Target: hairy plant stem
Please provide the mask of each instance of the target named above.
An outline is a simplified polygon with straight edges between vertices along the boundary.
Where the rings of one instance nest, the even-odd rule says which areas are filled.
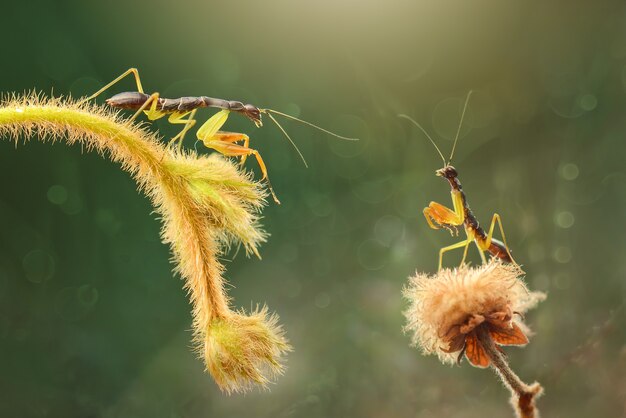
[[[168,169],[172,162],[172,155],[156,142],[142,138],[130,126],[117,124],[107,120],[100,115],[85,111],[64,109],[60,107],[45,104],[40,106],[36,105],[0,108],[0,126],[25,124],[34,122],[58,125],[59,129],[72,132],[83,132],[85,136],[100,135],[109,139],[94,145],[110,152],[112,156],[123,155],[124,168],[140,180],[152,183],[141,186],[149,190],[160,189],[163,199],[176,206],[174,210],[180,214],[180,218],[174,220],[177,228],[184,228],[188,233],[188,247],[191,251],[198,276],[204,279],[196,282],[196,294],[191,296],[199,309],[218,317],[225,317],[230,311],[222,290],[222,277],[208,273],[216,270],[214,254],[209,254],[206,247],[197,244],[208,240],[199,229],[190,212],[190,204],[193,200],[186,188],[181,186],[181,178]]]
[[[290,349],[275,315],[270,314],[264,306],[247,315],[242,311],[232,311],[224,288],[223,267],[218,258],[223,249],[233,243],[242,243],[248,254],[258,254],[257,246],[267,238],[259,225],[258,212],[265,203],[265,193],[260,184],[253,181],[251,175],[237,168],[234,164],[218,155],[200,156],[194,153],[178,152],[169,149],[154,135],[137,124],[122,118],[108,109],[90,104],[78,104],[70,99],[48,98],[33,93],[22,96],[5,97],[0,102],[0,138],[6,136],[16,141],[35,137],[43,141],[64,141],[69,145],[76,143],[88,149],[92,149],[118,163],[136,179],[139,189],[147,194],[163,220],[162,240],[171,245],[177,272],[184,278],[192,306],[194,338],[197,352],[204,357],[205,365],[223,391],[229,392],[244,391],[254,384],[267,385],[269,376],[282,373],[281,356]]]
[[[491,337],[488,329],[484,326],[480,326],[475,329],[477,337],[491,361],[491,366],[496,373],[511,392],[511,403],[519,418],[539,418],[539,412],[535,405],[535,398],[542,394],[542,387],[536,382],[531,385],[524,383],[510,367],[503,353],[499,350]]]

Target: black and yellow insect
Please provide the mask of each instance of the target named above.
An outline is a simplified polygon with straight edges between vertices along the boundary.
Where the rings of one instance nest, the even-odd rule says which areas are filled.
[[[274,192],[269,180],[266,166],[259,152],[249,147],[250,138],[245,134],[241,133],[221,131],[229,116],[230,112],[238,113],[248,118],[258,127],[262,127],[262,114],[267,115],[277,126],[294,147],[304,164],[308,167],[304,157],[291,138],[275,118],[275,114],[304,124],[341,139],[348,140],[358,140],[336,134],[311,123],[281,112],[271,109],[260,108],[256,106],[238,101],[219,99],[206,96],[190,96],[173,99],[161,98],[159,93],[146,94],[143,89],[137,68],[130,68],[112,81],[90,96],[82,100],[81,103],[93,99],[129,75],[134,75],[137,91],[119,93],[106,100],[107,105],[118,108],[136,110],[130,121],[134,120],[143,112],[149,120],[153,121],[168,116],[168,123],[184,125],[181,131],[169,141],[170,145],[177,143],[180,150],[186,134],[196,123],[195,115],[198,109],[207,107],[220,109],[220,111],[208,119],[196,132],[197,139],[207,147],[229,157],[241,157],[241,164],[245,163],[246,158],[252,155],[256,158],[262,174],[262,180],[266,180],[270,191],[276,203],[280,203]]]
[[[451,164],[454,153],[459,137],[463,121],[472,92],[471,90],[466,98],[450,157],[447,161],[434,141],[421,125],[407,115],[399,115],[400,117],[408,119],[422,131],[435,147],[442,159],[444,167],[435,171],[436,175],[447,180],[451,188],[451,193],[453,209],[450,209],[439,203],[431,201],[428,207],[424,208],[423,213],[429,226],[434,229],[445,228],[452,232],[462,225],[466,234],[466,239],[455,244],[441,248],[439,252],[439,271],[442,267],[443,254],[453,249],[464,248],[463,257],[460,264],[464,264],[469,246],[473,241],[478,248],[482,261],[486,263],[485,251],[506,262],[515,263],[511,255],[506,239],[499,213],[494,213],[488,232],[482,228],[469,206],[466,195],[458,178],[458,172]],[[497,222],[503,242],[493,238],[494,230]]]

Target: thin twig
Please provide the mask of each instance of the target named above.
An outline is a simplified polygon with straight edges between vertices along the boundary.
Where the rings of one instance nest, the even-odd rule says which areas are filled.
[[[535,399],[542,394],[543,388],[536,382],[530,385],[523,382],[510,367],[504,356],[497,347],[491,337],[487,328],[483,326],[476,327],[477,337],[491,361],[491,365],[494,370],[502,380],[506,387],[510,390],[512,395],[511,402],[519,418],[539,418],[539,412],[535,405]]]

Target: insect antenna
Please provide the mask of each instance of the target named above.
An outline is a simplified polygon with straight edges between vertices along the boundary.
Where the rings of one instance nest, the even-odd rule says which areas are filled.
[[[433,145],[434,146],[441,157],[445,167],[446,164],[447,166],[445,158],[437,145],[430,135],[427,132],[419,123],[409,116],[405,114],[399,114],[398,117],[407,119],[420,129]]]
[[[308,165],[303,155],[295,143],[285,130],[272,115],[271,113],[267,112],[266,113],[268,116],[277,126],[285,136],[295,149],[303,162],[306,168],[308,168]]]
[[[354,138],[342,136],[333,132],[332,132],[312,123],[298,118],[291,115],[287,114],[271,109],[263,109],[263,111],[269,115],[271,113],[290,119],[309,126],[328,134],[335,137],[343,140],[354,141],[358,141],[360,138]]]
[[[474,90],[470,90],[467,95],[466,98],[462,112],[460,121],[455,138],[452,149],[450,157],[447,164],[448,165],[451,163],[455,150],[460,134],[461,129],[464,119],[470,98],[470,97]]]

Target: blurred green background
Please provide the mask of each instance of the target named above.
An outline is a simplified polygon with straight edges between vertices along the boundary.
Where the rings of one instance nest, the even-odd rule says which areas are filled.
[[[438,248],[457,241],[444,232],[430,230],[420,212],[432,199],[449,206],[449,187],[433,173],[442,164],[434,149],[418,131],[396,115],[405,112],[420,121],[448,154],[466,93],[475,89],[454,161],[472,207],[483,224],[500,212],[515,259],[524,265],[531,289],[547,291],[550,297],[526,318],[537,334],[526,349],[508,349],[513,368],[527,381],[539,380],[547,390],[539,405],[545,417],[626,417],[626,251],[626,8],[621,1],[356,1],[112,1],[60,1],[4,2],[1,12],[2,92],[36,90],[77,96],[90,93],[131,66],[139,68],[145,88],[167,96],[204,95],[236,99],[294,114],[363,141],[348,144],[294,123],[284,123],[311,165],[307,170],[275,127],[254,128],[250,122],[233,115],[227,128],[248,133],[266,161],[282,206],[268,205],[263,222],[272,239],[262,247],[263,260],[225,257],[234,305],[245,308],[264,302],[279,315],[295,351],[287,357],[287,373],[265,392],[223,396],[190,350],[190,308],[180,280],[172,276],[168,248],[159,242],[160,224],[128,175],[108,161],[75,148],[34,142],[22,147],[0,140],[0,417],[511,417],[507,393],[487,370],[445,366],[409,347],[409,336],[402,334],[404,301],[400,292],[412,272],[436,270]],[[153,126],[166,136],[176,132],[164,122]],[[460,252],[447,254],[446,265],[458,264]],[[135,89],[130,79],[110,93]]]

